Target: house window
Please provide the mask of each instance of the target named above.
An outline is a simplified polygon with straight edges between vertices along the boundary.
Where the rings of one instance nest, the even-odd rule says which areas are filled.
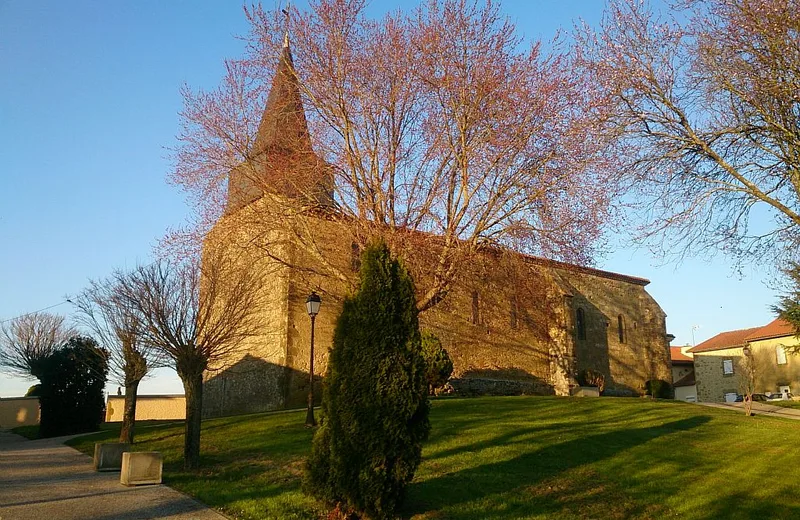
[[[732,375],[734,372],[733,364],[733,360],[731,359],[727,359],[723,360],[723,375]]]
[[[577,336],[579,340],[586,340],[586,333],[585,316],[583,308],[578,308],[576,312],[576,326]]]
[[[518,302],[516,296],[513,296],[510,301],[510,326],[512,330],[518,330]]]
[[[472,291],[472,313],[471,320],[473,324],[478,324],[480,321],[479,297],[479,293],[476,291]]]
[[[619,342],[621,343],[625,343],[624,319],[621,314],[619,315],[618,316],[618,332]]]
[[[777,364],[779,365],[783,365],[787,364],[787,359],[785,350],[783,346],[777,346],[776,348],[776,352]]]

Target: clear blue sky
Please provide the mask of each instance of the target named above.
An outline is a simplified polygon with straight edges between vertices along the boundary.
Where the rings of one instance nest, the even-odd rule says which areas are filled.
[[[181,193],[164,181],[169,166],[165,149],[175,141],[181,104],[179,89],[184,82],[194,87],[214,87],[222,76],[222,59],[241,55],[242,42],[235,38],[248,30],[240,4],[234,1],[41,2],[0,0],[0,277],[0,320],[63,302],[64,296],[77,294],[90,278],[104,277],[117,267],[131,266],[149,259],[153,245],[169,226],[179,225],[188,213]],[[710,264],[699,259],[655,268],[661,262],[642,251],[619,250],[599,262],[599,267],[651,279],[648,289],[666,311],[668,331],[676,336],[673,346],[692,342],[692,325],[700,325],[695,334],[697,343],[721,331],[765,324],[773,318],[768,308],[776,296],[760,282],[766,273],[748,272],[743,280],[731,276],[730,264],[719,258]],[[527,38],[551,38],[559,27],[570,28],[573,20],[580,17],[595,25],[602,11],[602,0],[518,0],[503,2],[503,7]],[[141,393],[183,392],[175,373],[164,371],[141,385]],[[0,396],[21,395],[32,382],[0,376]],[[373,11],[404,4],[395,2],[373,2]],[[51,310],[69,315],[72,306],[64,304]]]

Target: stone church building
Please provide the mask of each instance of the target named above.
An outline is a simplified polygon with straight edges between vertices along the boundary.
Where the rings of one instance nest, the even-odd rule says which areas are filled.
[[[314,153],[287,42],[284,47],[249,161],[229,173],[227,209],[207,237],[204,249],[217,248],[240,256],[241,265],[263,272],[259,333],[251,338],[240,352],[206,374],[203,406],[206,417],[301,406],[306,400],[310,359],[310,319],[306,312],[305,299],[315,289],[324,300],[316,320],[314,368],[318,380],[324,375],[335,323],[344,297],[354,289],[360,257],[356,232],[346,219],[331,217],[333,197],[331,168]],[[420,325],[438,335],[455,363],[452,384],[458,393],[527,393],[569,395],[582,371],[590,368],[605,375],[607,395],[642,395],[647,379],[672,380],[664,312],[645,289],[649,280],[500,250],[489,250],[468,262],[444,301],[420,314]],[[419,283],[431,274],[430,256],[421,251],[402,259]]]

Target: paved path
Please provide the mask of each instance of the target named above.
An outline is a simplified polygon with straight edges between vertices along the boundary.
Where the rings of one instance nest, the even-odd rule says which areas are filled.
[[[800,420],[800,409],[781,407],[760,402],[753,402],[753,414],[760,415],[787,418],[789,419]],[[700,402],[695,404],[733,410],[742,413],[743,403],[739,402],[735,403],[708,403]]]
[[[187,496],[163,485],[155,486],[125,487],[119,484],[119,472],[98,473],[93,470],[91,458],[61,443],[68,437],[30,441],[11,433],[0,431],[0,520],[117,520],[160,519],[183,520],[222,520],[226,518]]]

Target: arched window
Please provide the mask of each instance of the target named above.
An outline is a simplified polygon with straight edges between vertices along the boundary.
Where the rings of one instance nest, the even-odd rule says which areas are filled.
[[[480,321],[479,297],[479,293],[476,291],[472,291],[472,315],[471,320],[473,324],[478,324]]]
[[[586,340],[586,331],[585,316],[583,308],[578,308],[576,312],[576,328],[577,336],[579,340]]]
[[[625,343],[625,339],[624,320],[622,314],[618,315],[618,335],[620,343]]]

